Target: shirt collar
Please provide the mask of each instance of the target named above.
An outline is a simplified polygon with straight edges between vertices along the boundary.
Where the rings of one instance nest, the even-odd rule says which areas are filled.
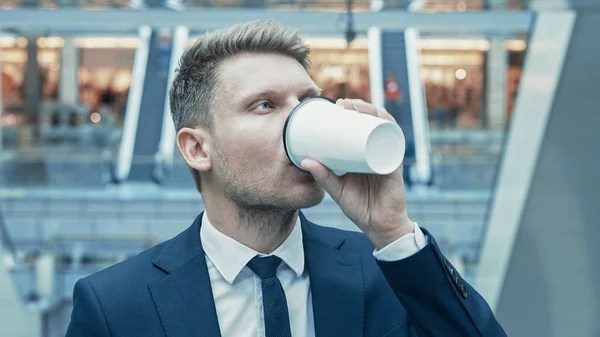
[[[210,221],[206,211],[202,219],[202,223],[200,231],[201,242],[205,253],[215,266],[219,272],[228,283],[233,284],[234,280],[250,260],[258,255],[263,256],[268,256],[259,253],[222,233],[215,228]],[[296,223],[290,234],[282,244],[271,254],[281,258],[283,262],[293,270],[299,278],[303,273],[305,265],[301,225],[300,217],[298,215]]]

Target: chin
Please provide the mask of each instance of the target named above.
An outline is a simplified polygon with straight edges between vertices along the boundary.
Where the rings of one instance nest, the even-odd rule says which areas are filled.
[[[325,194],[324,190],[314,182],[311,184],[303,184],[290,189],[286,194],[286,198],[291,202],[289,203],[295,205],[294,209],[301,209],[313,207],[321,203],[324,198]]]
[[[295,211],[301,209],[313,207],[319,204],[324,198],[325,191],[313,180],[312,182],[292,183],[291,184],[281,183],[266,187],[262,185],[263,188],[256,186],[248,188],[227,188],[225,191],[226,196],[237,204],[249,208],[258,208],[285,211]]]

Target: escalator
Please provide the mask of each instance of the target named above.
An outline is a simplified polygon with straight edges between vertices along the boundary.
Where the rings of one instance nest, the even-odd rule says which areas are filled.
[[[140,30],[140,45],[136,52],[132,79],[119,153],[115,166],[115,181],[120,182],[131,182],[164,183],[168,180],[173,162],[175,143],[175,130],[170,115],[170,111],[168,103],[168,89],[173,77],[180,58],[187,46],[188,38],[188,29],[184,27],[177,27],[173,29],[156,29],[143,26]]]
[[[170,36],[163,34],[156,29],[152,29],[149,40],[145,73],[143,80],[141,96],[139,107],[137,125],[133,146],[133,152],[131,166],[128,177],[128,181],[151,181],[153,177],[154,156],[158,151],[163,121],[164,108],[167,98],[167,92],[172,46]]]

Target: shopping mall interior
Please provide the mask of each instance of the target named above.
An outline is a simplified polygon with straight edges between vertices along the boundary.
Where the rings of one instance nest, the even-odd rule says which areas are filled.
[[[406,152],[403,165],[407,207],[412,218],[434,235],[443,252],[460,274],[484,296],[509,336],[599,336],[600,291],[594,285],[600,282],[600,266],[594,263],[600,252],[593,243],[600,235],[597,222],[600,185],[593,177],[600,169],[595,143],[600,144],[598,104],[600,46],[594,42],[600,23],[600,4],[593,0],[351,0],[0,0],[0,336],[52,337],[65,335],[73,306],[73,288],[77,280],[133,256],[183,231],[205,206],[175,145],[175,131],[169,116],[168,90],[182,53],[207,31],[258,18],[274,20],[298,29],[311,50],[309,74],[327,98],[358,98],[389,110],[406,135]],[[322,225],[356,231],[331,197],[327,197],[319,206],[304,210],[308,218]]]

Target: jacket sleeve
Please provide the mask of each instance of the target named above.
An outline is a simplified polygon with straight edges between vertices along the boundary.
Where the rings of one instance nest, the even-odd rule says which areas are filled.
[[[107,320],[93,288],[88,280],[85,278],[80,280],[75,284],[73,299],[73,309],[69,326],[65,337],[107,337],[111,336]]]
[[[388,283],[407,312],[410,319],[411,328],[421,337],[431,336],[436,337],[470,336],[477,337],[506,337],[505,333],[485,301],[468,283],[464,281],[454,268],[442,254],[431,234],[423,230],[427,235],[429,244],[417,253],[405,259],[389,262],[377,261]]]

